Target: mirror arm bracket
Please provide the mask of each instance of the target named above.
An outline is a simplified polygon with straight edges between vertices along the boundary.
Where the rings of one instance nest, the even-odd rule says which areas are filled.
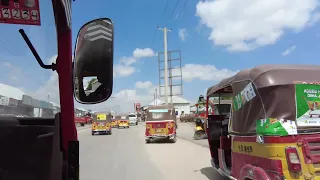
[[[48,65],[44,64],[42,60],[32,44],[30,40],[23,29],[19,29],[19,32],[28,46],[35,58],[39,64],[43,69],[52,69],[54,72],[56,69],[56,65],[57,64],[53,63],[50,65]]]

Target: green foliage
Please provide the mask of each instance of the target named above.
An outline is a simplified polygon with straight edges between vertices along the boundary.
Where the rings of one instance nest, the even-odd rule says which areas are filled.
[[[92,78],[89,82],[87,87],[86,90],[92,90],[92,83],[98,79],[96,78]]]

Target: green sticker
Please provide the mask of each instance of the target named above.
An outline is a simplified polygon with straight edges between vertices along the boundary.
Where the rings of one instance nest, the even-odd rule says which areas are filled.
[[[296,121],[298,126],[320,126],[320,85],[316,84],[297,84],[295,85],[296,95]]]
[[[256,123],[256,130],[258,135],[267,136],[279,136],[296,135],[297,133],[297,127],[295,122],[290,120],[286,120],[273,118],[266,118],[268,119],[257,120]]]

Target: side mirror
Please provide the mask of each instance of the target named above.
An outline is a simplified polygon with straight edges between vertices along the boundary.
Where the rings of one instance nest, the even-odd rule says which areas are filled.
[[[114,24],[109,18],[99,18],[91,21],[82,26],[78,33],[74,53],[73,72],[74,94],[76,101],[83,104],[93,104],[105,101],[111,96],[113,88],[113,65],[114,43]]]

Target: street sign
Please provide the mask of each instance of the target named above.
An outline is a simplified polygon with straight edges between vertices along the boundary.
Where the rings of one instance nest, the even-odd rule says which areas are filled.
[[[26,0],[22,1],[12,0],[1,0],[0,3],[0,23],[11,24],[33,25],[37,25],[40,26],[41,23],[40,16],[39,0]]]

